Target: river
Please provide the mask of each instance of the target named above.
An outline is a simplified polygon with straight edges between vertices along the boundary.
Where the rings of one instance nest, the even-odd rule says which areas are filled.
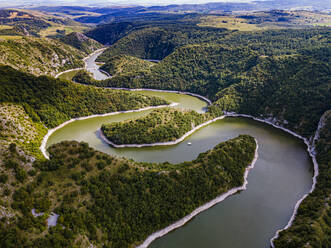
[[[95,63],[96,58],[102,53],[103,53],[105,49],[101,49],[96,51],[86,58],[84,59],[85,65],[85,69],[91,73],[92,73],[94,78],[97,80],[103,80],[108,78],[108,76],[104,73],[99,70],[99,68],[100,66]]]
[[[100,139],[99,130],[102,124],[126,120],[146,115],[153,110],[147,110],[141,112],[125,113],[74,121],[55,131],[47,141],[47,146],[66,140],[86,141],[93,148],[115,156],[131,158],[137,161],[156,162],[168,161],[174,163],[193,160],[202,152],[209,150],[219,143],[235,137],[240,134],[249,134],[256,138],[259,145],[259,157],[254,168],[249,172],[247,190],[241,192],[228,198],[224,201],[203,212],[182,227],[156,240],[151,244],[149,248],[198,248],[205,247],[212,248],[216,247],[225,248],[269,248],[271,239],[277,230],[284,227],[288,222],[293,212],[296,202],[306,193],[310,190],[312,183],[312,162],[302,141],[283,131],[266,124],[246,118],[237,118],[229,117],[215,122],[197,131],[179,144],[171,146],[114,149]],[[195,110],[200,113],[205,112],[207,103],[193,96],[173,93],[146,91],[138,91],[132,93],[161,97],[171,102],[179,103],[175,108]],[[103,51],[99,51],[85,59],[86,67],[93,74],[96,79],[102,79],[107,76],[98,70],[95,60]],[[188,146],[188,142],[193,144]]]
[[[312,182],[311,160],[302,141],[285,132],[265,124],[245,118],[228,118],[217,121],[199,130],[190,136],[183,142],[173,146],[163,147],[128,148],[116,149],[109,146],[99,138],[99,131],[101,124],[125,120],[145,115],[152,110],[92,118],[72,122],[52,134],[48,139],[47,147],[55,143],[65,140],[87,141],[91,147],[109,154],[117,156],[131,158],[137,161],[158,162],[168,161],[175,163],[195,159],[198,154],[212,148],[220,142],[225,141],[240,134],[250,134],[257,139],[259,146],[259,157],[253,170],[249,173],[247,190],[232,196],[197,216],[184,226],[153,242],[150,247],[154,248],[169,247],[188,248],[197,247],[252,248],[264,248],[269,247],[269,240],[275,234],[276,230],[286,225],[292,214],[296,202],[306,193],[310,190]],[[133,94],[143,94],[159,96],[171,101],[180,103],[176,108],[193,109],[199,112],[203,112],[207,104],[199,99],[191,96],[172,93],[140,91]],[[189,141],[192,145],[188,146]]]

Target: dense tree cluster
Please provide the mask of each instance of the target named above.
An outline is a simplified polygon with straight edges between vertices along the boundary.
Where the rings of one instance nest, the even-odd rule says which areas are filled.
[[[126,55],[115,55],[117,56],[112,56],[105,64],[101,66],[101,69],[108,72],[109,73],[113,76],[124,75],[128,74],[137,76],[137,73],[148,70],[153,66],[155,65],[155,63],[140,59],[139,58]]]
[[[170,54],[178,47],[189,44],[193,44],[207,42],[211,42],[229,33],[222,29],[209,28],[205,27],[204,28],[193,25],[181,24],[183,25],[157,25],[142,27],[131,32],[126,36],[122,38],[105,51],[98,59],[102,61],[106,61],[114,55],[120,55],[124,54],[144,59],[148,59],[161,60]]]
[[[32,182],[15,191],[13,207],[21,212],[22,216],[18,221],[16,227],[2,222],[0,230],[0,246],[13,247],[21,246],[30,247],[80,247],[75,243],[78,235],[84,233],[91,242],[114,248],[130,247],[141,242],[151,233],[166,226],[190,213],[196,208],[232,188],[239,186],[243,183],[243,175],[246,167],[253,161],[256,145],[254,138],[247,135],[241,135],[236,138],[219,144],[212,149],[199,155],[195,160],[175,165],[167,163],[160,164],[138,163],[124,159],[115,158],[92,149],[85,143],[65,142],[52,146],[49,150],[51,159],[34,165],[42,171]],[[39,211],[47,212],[53,209],[60,216],[56,227],[50,228],[46,236],[41,235],[45,228],[45,215],[36,218],[31,215],[32,207]],[[30,231],[34,235],[26,236],[26,231]]]
[[[116,144],[147,144],[159,142],[166,142],[175,140],[181,137],[195,127],[215,117],[215,116],[209,113],[200,114],[195,111],[183,111],[171,108],[160,109],[155,110],[143,117],[137,119],[107,124],[102,125],[101,129],[107,139]]]
[[[297,132],[306,137],[310,137],[315,131],[321,115],[327,110],[331,108],[331,93],[330,89],[331,81],[331,69],[330,64],[302,56],[284,56],[269,58],[260,58],[258,65],[253,68],[238,82],[218,92],[214,104],[223,110],[249,114],[266,118],[275,117],[279,120],[280,124]],[[331,57],[331,49],[329,55]]]
[[[102,114],[111,112],[135,109],[153,105],[163,105],[168,103],[166,101],[155,97],[150,97],[128,92],[113,90],[102,89],[89,86],[78,85],[68,81],[64,81],[43,76],[39,77],[17,71],[7,66],[0,66],[0,76],[1,80],[0,89],[0,102],[14,102],[23,104],[28,107],[26,109],[31,117],[39,117],[44,124],[49,127],[54,127],[72,118],[96,114]]]
[[[86,84],[97,84],[98,81],[94,79],[92,74],[89,72],[85,70],[80,70],[72,77],[72,81],[77,82],[75,83]]]

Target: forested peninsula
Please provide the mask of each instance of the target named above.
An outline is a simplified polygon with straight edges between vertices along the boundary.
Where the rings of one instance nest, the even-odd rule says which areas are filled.
[[[114,144],[122,145],[123,144],[148,144],[173,141],[177,140],[185,134],[203,123],[213,119],[217,114],[209,113],[200,114],[194,111],[183,111],[171,108],[160,109],[154,110],[146,116],[133,120],[129,120],[121,122],[106,124],[102,125],[101,129],[105,137]]]
[[[15,191],[12,206],[15,210],[20,212],[17,228],[15,222],[11,224],[1,223],[2,227],[0,235],[0,245],[10,244],[6,247],[19,247],[25,245],[32,247],[43,247],[56,246],[77,247],[83,239],[79,238],[82,232],[88,236],[90,241],[117,248],[129,247],[139,244],[150,234],[165,227],[188,214],[201,205],[232,188],[241,186],[244,180],[243,176],[246,168],[253,161],[257,144],[252,136],[241,135],[236,138],[221,143],[212,149],[199,155],[194,161],[177,164],[137,163],[126,159],[116,158],[94,150],[85,143],[69,142],[63,142],[50,147],[50,160],[40,161],[34,166],[42,171],[28,183]],[[57,226],[51,229],[46,236],[41,235],[46,228],[42,225],[45,217],[41,216],[36,218],[31,215],[32,208],[45,212],[55,209],[56,213],[60,215]],[[32,236],[24,230],[33,230]],[[11,156],[15,156],[16,152],[12,150]]]

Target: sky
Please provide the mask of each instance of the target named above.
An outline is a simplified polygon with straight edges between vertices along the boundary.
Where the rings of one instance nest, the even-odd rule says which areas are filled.
[[[153,5],[158,5],[181,4],[198,4],[214,2],[250,2],[253,0],[0,0],[0,6],[3,7],[10,6],[37,5],[42,6],[40,5],[46,6],[55,5],[59,6],[60,5],[66,5],[87,6],[94,6],[117,5],[146,5],[144,6]]]

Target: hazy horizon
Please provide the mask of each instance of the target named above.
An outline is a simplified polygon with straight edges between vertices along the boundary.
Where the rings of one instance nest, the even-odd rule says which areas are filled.
[[[153,6],[169,5],[178,4],[199,4],[212,3],[223,2],[240,3],[244,3],[255,2],[252,0],[194,0],[196,1],[188,0],[177,0],[179,1],[164,0],[115,0],[66,0],[18,0],[14,3],[10,0],[0,0],[0,7],[26,6],[66,6],[64,5],[73,6],[108,6],[121,5],[128,6],[132,5]],[[254,0],[257,1],[266,1],[264,0]]]

